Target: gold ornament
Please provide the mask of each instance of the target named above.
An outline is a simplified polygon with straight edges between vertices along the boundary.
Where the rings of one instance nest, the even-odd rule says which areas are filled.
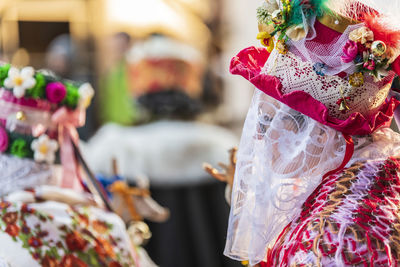
[[[271,19],[274,24],[279,25],[283,23],[284,22],[283,18],[282,11],[278,9],[279,10],[275,10],[271,15]]]
[[[22,111],[18,111],[16,114],[16,119],[20,121],[25,121],[26,119],[26,114]]]
[[[382,41],[374,41],[371,46],[371,50],[373,55],[377,57],[382,57],[386,52],[387,48],[386,44]]]
[[[288,47],[284,40],[279,40],[276,45],[276,47],[279,53],[284,55],[288,53]]]
[[[364,85],[364,77],[363,73],[359,72],[357,73],[355,73],[349,76],[349,84],[354,87],[359,87]]]
[[[351,108],[349,108],[345,99],[342,99],[341,103],[340,104],[339,111],[347,111]]]

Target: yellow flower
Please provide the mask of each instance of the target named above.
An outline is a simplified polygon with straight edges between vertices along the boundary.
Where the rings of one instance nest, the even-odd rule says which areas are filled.
[[[271,53],[275,46],[274,41],[272,37],[269,33],[265,32],[261,32],[257,34],[257,39],[260,40],[262,45],[267,47],[267,51],[270,53]]]

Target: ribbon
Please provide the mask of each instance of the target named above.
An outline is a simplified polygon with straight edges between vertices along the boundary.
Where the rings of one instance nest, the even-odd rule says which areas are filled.
[[[134,221],[142,221],[143,217],[139,214],[133,201],[132,200],[132,196],[137,196],[146,197],[150,196],[150,193],[148,189],[142,188],[129,187],[125,182],[121,181],[115,181],[110,187],[110,191],[114,194],[118,194],[122,198],[123,202],[121,206],[119,208],[119,215],[123,214],[123,209],[125,208],[124,204],[127,206],[131,216]]]
[[[346,134],[343,134],[344,139],[345,137],[346,145],[346,149],[344,158],[340,166],[336,169],[329,172],[324,175],[322,180],[324,180],[330,176],[344,169],[351,159],[354,153],[354,142],[351,136]]]
[[[82,178],[79,171],[79,164],[74,152],[73,143],[76,145],[79,140],[79,136],[76,128],[84,125],[85,121],[85,111],[78,109],[74,111],[70,111],[65,107],[60,107],[52,116],[52,122],[58,125],[58,132],[60,148],[60,156],[61,162],[63,166],[63,174],[61,186],[65,188],[69,188],[77,190],[82,190]]]

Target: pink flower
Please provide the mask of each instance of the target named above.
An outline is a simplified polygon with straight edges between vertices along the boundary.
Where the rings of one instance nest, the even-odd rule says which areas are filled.
[[[1,153],[5,152],[8,148],[9,144],[9,140],[8,135],[6,131],[3,127],[0,126],[0,153]]]
[[[60,103],[65,98],[66,94],[66,87],[60,82],[51,82],[53,83],[49,83],[46,87],[46,95],[49,102],[54,103]]]
[[[371,60],[370,60],[366,62],[365,62],[363,66],[365,68],[372,71],[375,70],[375,61]]]
[[[352,62],[357,57],[359,48],[356,42],[349,40],[345,45],[343,49],[344,56],[341,57],[342,61],[346,63]]]

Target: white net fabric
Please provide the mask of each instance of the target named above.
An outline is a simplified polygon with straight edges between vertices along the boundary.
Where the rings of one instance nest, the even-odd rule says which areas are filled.
[[[43,164],[39,164],[31,160],[26,159],[22,159],[8,155],[0,154],[0,197],[5,195],[11,192],[28,188],[32,188],[36,186],[49,183],[51,179],[52,175],[52,168],[48,165]]]
[[[238,160],[232,198],[231,212],[225,254],[237,260],[250,260],[250,264],[256,264],[265,258],[268,247],[272,246],[274,242],[285,226],[299,214],[302,205],[319,184],[324,174],[338,167],[343,159],[345,151],[345,141],[341,134],[329,127],[323,125],[256,90],[245,124],[238,154]],[[400,155],[400,137],[389,129],[378,131],[371,136],[354,138],[356,149],[351,164],[357,160],[366,159],[377,159]]]
[[[331,75],[335,75],[344,72],[348,74],[354,73],[356,69],[353,62],[348,63],[344,63],[341,58],[344,54],[342,49],[349,39],[349,34],[353,31],[363,26],[364,24],[349,25],[343,34],[334,36],[328,35],[321,45],[321,38],[316,38],[317,34],[314,27],[316,18],[314,17],[308,21],[304,20],[304,25],[309,25],[306,27],[307,33],[307,37],[301,40],[297,41],[288,40],[288,44],[292,53],[301,57],[305,61],[315,63],[322,63],[326,65],[326,74]]]

